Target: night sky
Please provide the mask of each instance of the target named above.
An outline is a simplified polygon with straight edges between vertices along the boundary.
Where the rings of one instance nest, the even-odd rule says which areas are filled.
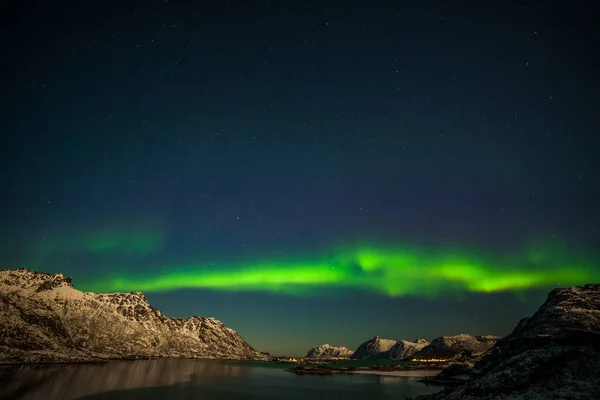
[[[461,8],[436,2],[364,1],[163,1],[48,2],[14,1],[3,6],[1,30],[2,75],[0,164],[1,192],[0,267],[25,267],[72,276],[76,289],[99,291],[144,291],[152,304],[169,316],[212,315],[236,330],[258,350],[300,356],[310,348],[325,343],[353,348],[374,335],[396,340],[463,333],[505,335],[521,317],[532,314],[553,287],[600,281],[600,153],[598,136],[600,120],[599,14],[591,2],[474,2]]]

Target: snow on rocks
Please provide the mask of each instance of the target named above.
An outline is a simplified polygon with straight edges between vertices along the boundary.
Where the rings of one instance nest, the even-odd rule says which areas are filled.
[[[306,358],[319,358],[323,359],[342,358],[348,358],[355,352],[345,347],[338,347],[332,346],[328,344],[325,344],[311,349],[307,352]]]
[[[266,359],[265,355],[257,352],[245,342],[239,334],[214,318],[193,317],[187,318],[168,318],[149,304],[143,293],[84,293],[73,288],[70,278],[66,278],[61,274],[48,274],[23,268],[16,270],[0,270],[0,330],[0,363],[91,361],[105,359],[158,357],[185,357],[247,359]]]
[[[521,319],[511,334],[499,340],[474,366],[465,384],[458,387],[450,387],[437,394],[416,397],[423,400],[465,400],[484,399],[491,400],[530,399],[585,400],[600,399],[600,284],[590,284],[569,288],[558,288],[550,292],[546,301],[532,317]]]

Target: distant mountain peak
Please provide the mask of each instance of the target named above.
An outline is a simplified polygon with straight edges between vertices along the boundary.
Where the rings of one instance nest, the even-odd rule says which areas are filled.
[[[339,347],[332,346],[328,344],[323,344],[323,345],[310,349],[307,353],[306,358],[343,358],[350,357],[353,353],[353,351],[343,346]]]
[[[393,347],[396,342],[395,340],[383,339],[378,336],[374,336],[369,340],[361,344],[352,355],[351,358],[354,359],[378,358],[382,358],[383,354]]]
[[[500,338],[495,336],[475,336],[463,333],[450,336],[441,336],[435,339],[430,343],[419,351],[413,354],[413,357],[419,359],[451,359],[463,357],[473,357],[480,356],[491,348]]]
[[[430,343],[426,340],[421,338],[417,338],[414,342],[410,342],[405,340],[400,340],[391,348],[388,352],[389,358],[394,359],[407,359],[417,352],[422,349]]]

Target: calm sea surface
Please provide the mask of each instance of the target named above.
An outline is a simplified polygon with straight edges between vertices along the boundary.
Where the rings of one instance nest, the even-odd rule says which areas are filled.
[[[366,375],[299,376],[283,370],[290,366],[259,362],[229,362],[185,359],[160,359],[137,361],[117,361],[100,364],[88,364],[54,367],[23,367],[19,369],[0,369],[0,398],[49,400],[58,399],[166,399],[170,400],[189,399],[354,399],[402,399],[419,394],[433,393],[441,389],[419,383],[416,378],[398,377],[383,377]]]

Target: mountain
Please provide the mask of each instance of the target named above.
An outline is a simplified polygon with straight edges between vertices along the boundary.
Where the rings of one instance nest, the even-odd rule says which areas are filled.
[[[411,356],[429,344],[427,340],[421,338],[417,338],[414,342],[404,341],[406,340],[400,340],[397,342],[388,350],[389,358],[394,359],[404,359],[411,358]]]
[[[321,358],[325,359],[330,358],[346,358],[351,356],[354,352],[350,350],[345,347],[336,347],[325,344],[318,347],[312,348],[307,352],[306,358]]]
[[[168,318],[149,304],[142,292],[108,294],[84,293],[73,288],[70,278],[66,278],[61,274],[40,273],[24,268],[16,270],[0,270],[0,335],[0,363],[90,361],[104,359],[159,357],[184,357],[246,359],[263,359],[268,358],[250,347],[239,334],[214,318],[195,317],[183,318]]]
[[[351,356],[351,359],[383,358],[389,358],[388,351],[396,344],[396,340],[382,339],[376,336],[361,344]]]
[[[416,359],[450,359],[464,357],[476,357],[488,351],[500,338],[495,336],[474,336],[467,334],[461,334],[453,336],[444,336],[434,339],[431,343],[424,347],[419,351],[411,356]]]
[[[438,394],[420,397],[429,400],[469,400],[480,399],[497,400],[520,399],[559,399],[563,400],[578,399],[600,399],[600,284],[590,284],[589,285],[555,289],[549,293],[548,298],[532,317],[522,319],[510,334],[500,340],[482,358],[465,377],[467,383],[455,388],[449,388]]]

